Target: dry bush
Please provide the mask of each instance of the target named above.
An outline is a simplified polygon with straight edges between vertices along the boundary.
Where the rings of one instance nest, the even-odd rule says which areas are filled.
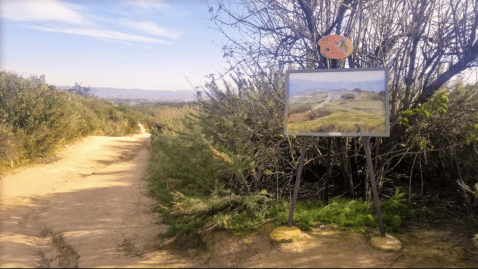
[[[402,125],[407,126],[407,130],[394,145],[396,150],[402,145],[400,151],[407,150],[408,153],[403,160],[404,166],[401,170],[410,174],[413,180],[422,181],[426,192],[427,187],[438,188],[447,188],[454,191],[458,190],[467,204],[478,204],[478,153],[478,89],[476,85],[463,85],[460,81],[449,87],[438,91],[431,100],[419,107],[411,110],[402,111],[400,119]],[[419,193],[424,193],[422,188]]]
[[[277,198],[289,197],[293,187],[301,149],[302,139],[284,135],[284,119],[285,103],[284,72],[271,70],[261,75],[257,76],[255,80],[248,80],[241,78],[240,74],[233,78],[237,84],[235,88],[226,83],[226,91],[221,91],[214,81],[207,84],[204,92],[209,98],[200,102],[201,109],[198,117],[207,137],[210,137],[214,144],[215,149],[227,153],[237,168],[223,171],[222,178],[227,188],[240,195],[246,195],[258,191],[265,190]],[[317,166],[319,158],[310,158],[316,151],[317,138],[313,138],[307,150],[308,161],[306,165]],[[306,187],[301,189],[301,194],[308,193],[315,190]]]

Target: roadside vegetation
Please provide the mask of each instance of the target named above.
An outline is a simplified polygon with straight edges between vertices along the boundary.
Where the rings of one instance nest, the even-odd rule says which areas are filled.
[[[190,246],[199,233],[212,229],[227,229],[238,235],[253,231],[263,224],[272,221],[277,225],[287,224],[291,195],[298,167],[302,139],[283,135],[284,112],[282,74],[278,72],[270,72],[262,77],[262,83],[242,82],[242,86],[235,88],[228,84],[226,90],[221,90],[214,84],[209,84],[206,93],[209,98],[180,108],[168,107],[154,115],[157,124],[162,126],[160,130],[152,129],[152,152],[146,174],[150,194],[156,198],[154,209],[162,214],[164,223],[169,224],[165,242],[174,242],[182,247]],[[366,194],[344,195],[341,173],[333,172],[333,182],[330,187],[332,196],[327,206],[323,203],[324,186],[323,175],[314,172],[324,171],[323,163],[325,148],[324,141],[315,137],[307,150],[304,171],[293,221],[304,230],[309,230],[312,224],[327,223],[334,224],[343,229],[366,233],[379,227],[374,206]],[[384,222],[387,232],[400,232],[406,219],[412,218],[414,214],[406,204],[406,191],[397,187],[389,198],[381,201]],[[341,167],[337,158],[333,165]],[[365,153],[361,152],[359,157],[364,158]],[[317,146],[322,153],[317,152]]]
[[[68,91],[60,90],[53,86],[45,83],[44,77],[35,77],[25,78],[16,74],[3,71],[0,75],[0,174],[34,162],[47,161],[53,158],[53,154],[57,149],[78,139],[90,135],[121,136],[134,134],[141,132],[138,123],[143,123],[148,126],[148,122],[152,120],[151,116],[125,105],[117,106],[110,102],[99,99],[91,95],[91,90],[77,84]]]

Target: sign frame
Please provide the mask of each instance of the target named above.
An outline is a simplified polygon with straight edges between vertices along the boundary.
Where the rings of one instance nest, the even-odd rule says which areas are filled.
[[[389,76],[387,67],[375,67],[373,68],[359,68],[337,69],[290,70],[286,70],[286,76],[285,83],[286,81],[285,102],[285,112],[284,133],[285,135],[306,136],[339,137],[390,137],[389,100],[389,93],[388,84]],[[296,132],[287,130],[288,118],[290,107],[290,81],[291,83],[290,75],[295,73],[304,74],[310,74],[311,78],[315,74],[319,74],[326,77],[328,73],[338,73],[342,77],[347,76],[347,72],[351,74],[364,71],[371,72],[384,72],[383,88],[385,92],[384,113],[385,111],[385,132],[381,133],[350,132],[337,132],[335,129],[330,132],[312,132],[298,131]],[[337,83],[337,87],[340,87],[340,83]]]

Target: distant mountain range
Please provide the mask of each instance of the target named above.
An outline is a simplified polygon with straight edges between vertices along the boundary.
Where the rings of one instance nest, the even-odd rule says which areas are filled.
[[[107,99],[111,100],[116,99],[144,99],[155,100],[159,102],[184,101],[194,101],[196,95],[195,91],[191,90],[168,91],[162,90],[152,90],[130,89],[111,88],[105,87],[90,87],[93,91],[94,95],[102,99]],[[58,88],[64,90],[72,88],[72,86],[55,86]]]

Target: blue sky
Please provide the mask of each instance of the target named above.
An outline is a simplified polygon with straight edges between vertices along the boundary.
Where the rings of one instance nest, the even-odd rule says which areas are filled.
[[[131,88],[151,90],[188,90],[192,89],[187,79],[195,86],[204,83],[206,74],[221,72],[228,66],[220,48],[227,40],[219,31],[209,28],[214,25],[210,20],[207,6],[199,0],[142,1],[138,0],[128,1],[89,0],[83,1],[40,0],[27,1],[21,0],[1,0],[1,57],[0,65],[2,70],[12,71],[25,76],[45,74],[47,83],[61,86],[66,85],[70,86],[77,82],[86,87],[100,87]]]
[[[228,65],[220,47],[228,41],[219,31],[209,28],[215,26],[209,19],[208,6],[199,0],[84,0],[80,1],[52,0],[0,0],[0,14],[1,18],[0,33],[0,70],[12,71],[25,76],[45,74],[47,83],[62,86],[66,85],[71,86],[76,82],[87,87],[109,87],[130,89],[163,90],[188,90],[193,89],[187,79],[195,86],[203,85],[208,74],[222,72]],[[469,83],[475,82],[478,75],[475,71],[468,71],[463,74]]]

